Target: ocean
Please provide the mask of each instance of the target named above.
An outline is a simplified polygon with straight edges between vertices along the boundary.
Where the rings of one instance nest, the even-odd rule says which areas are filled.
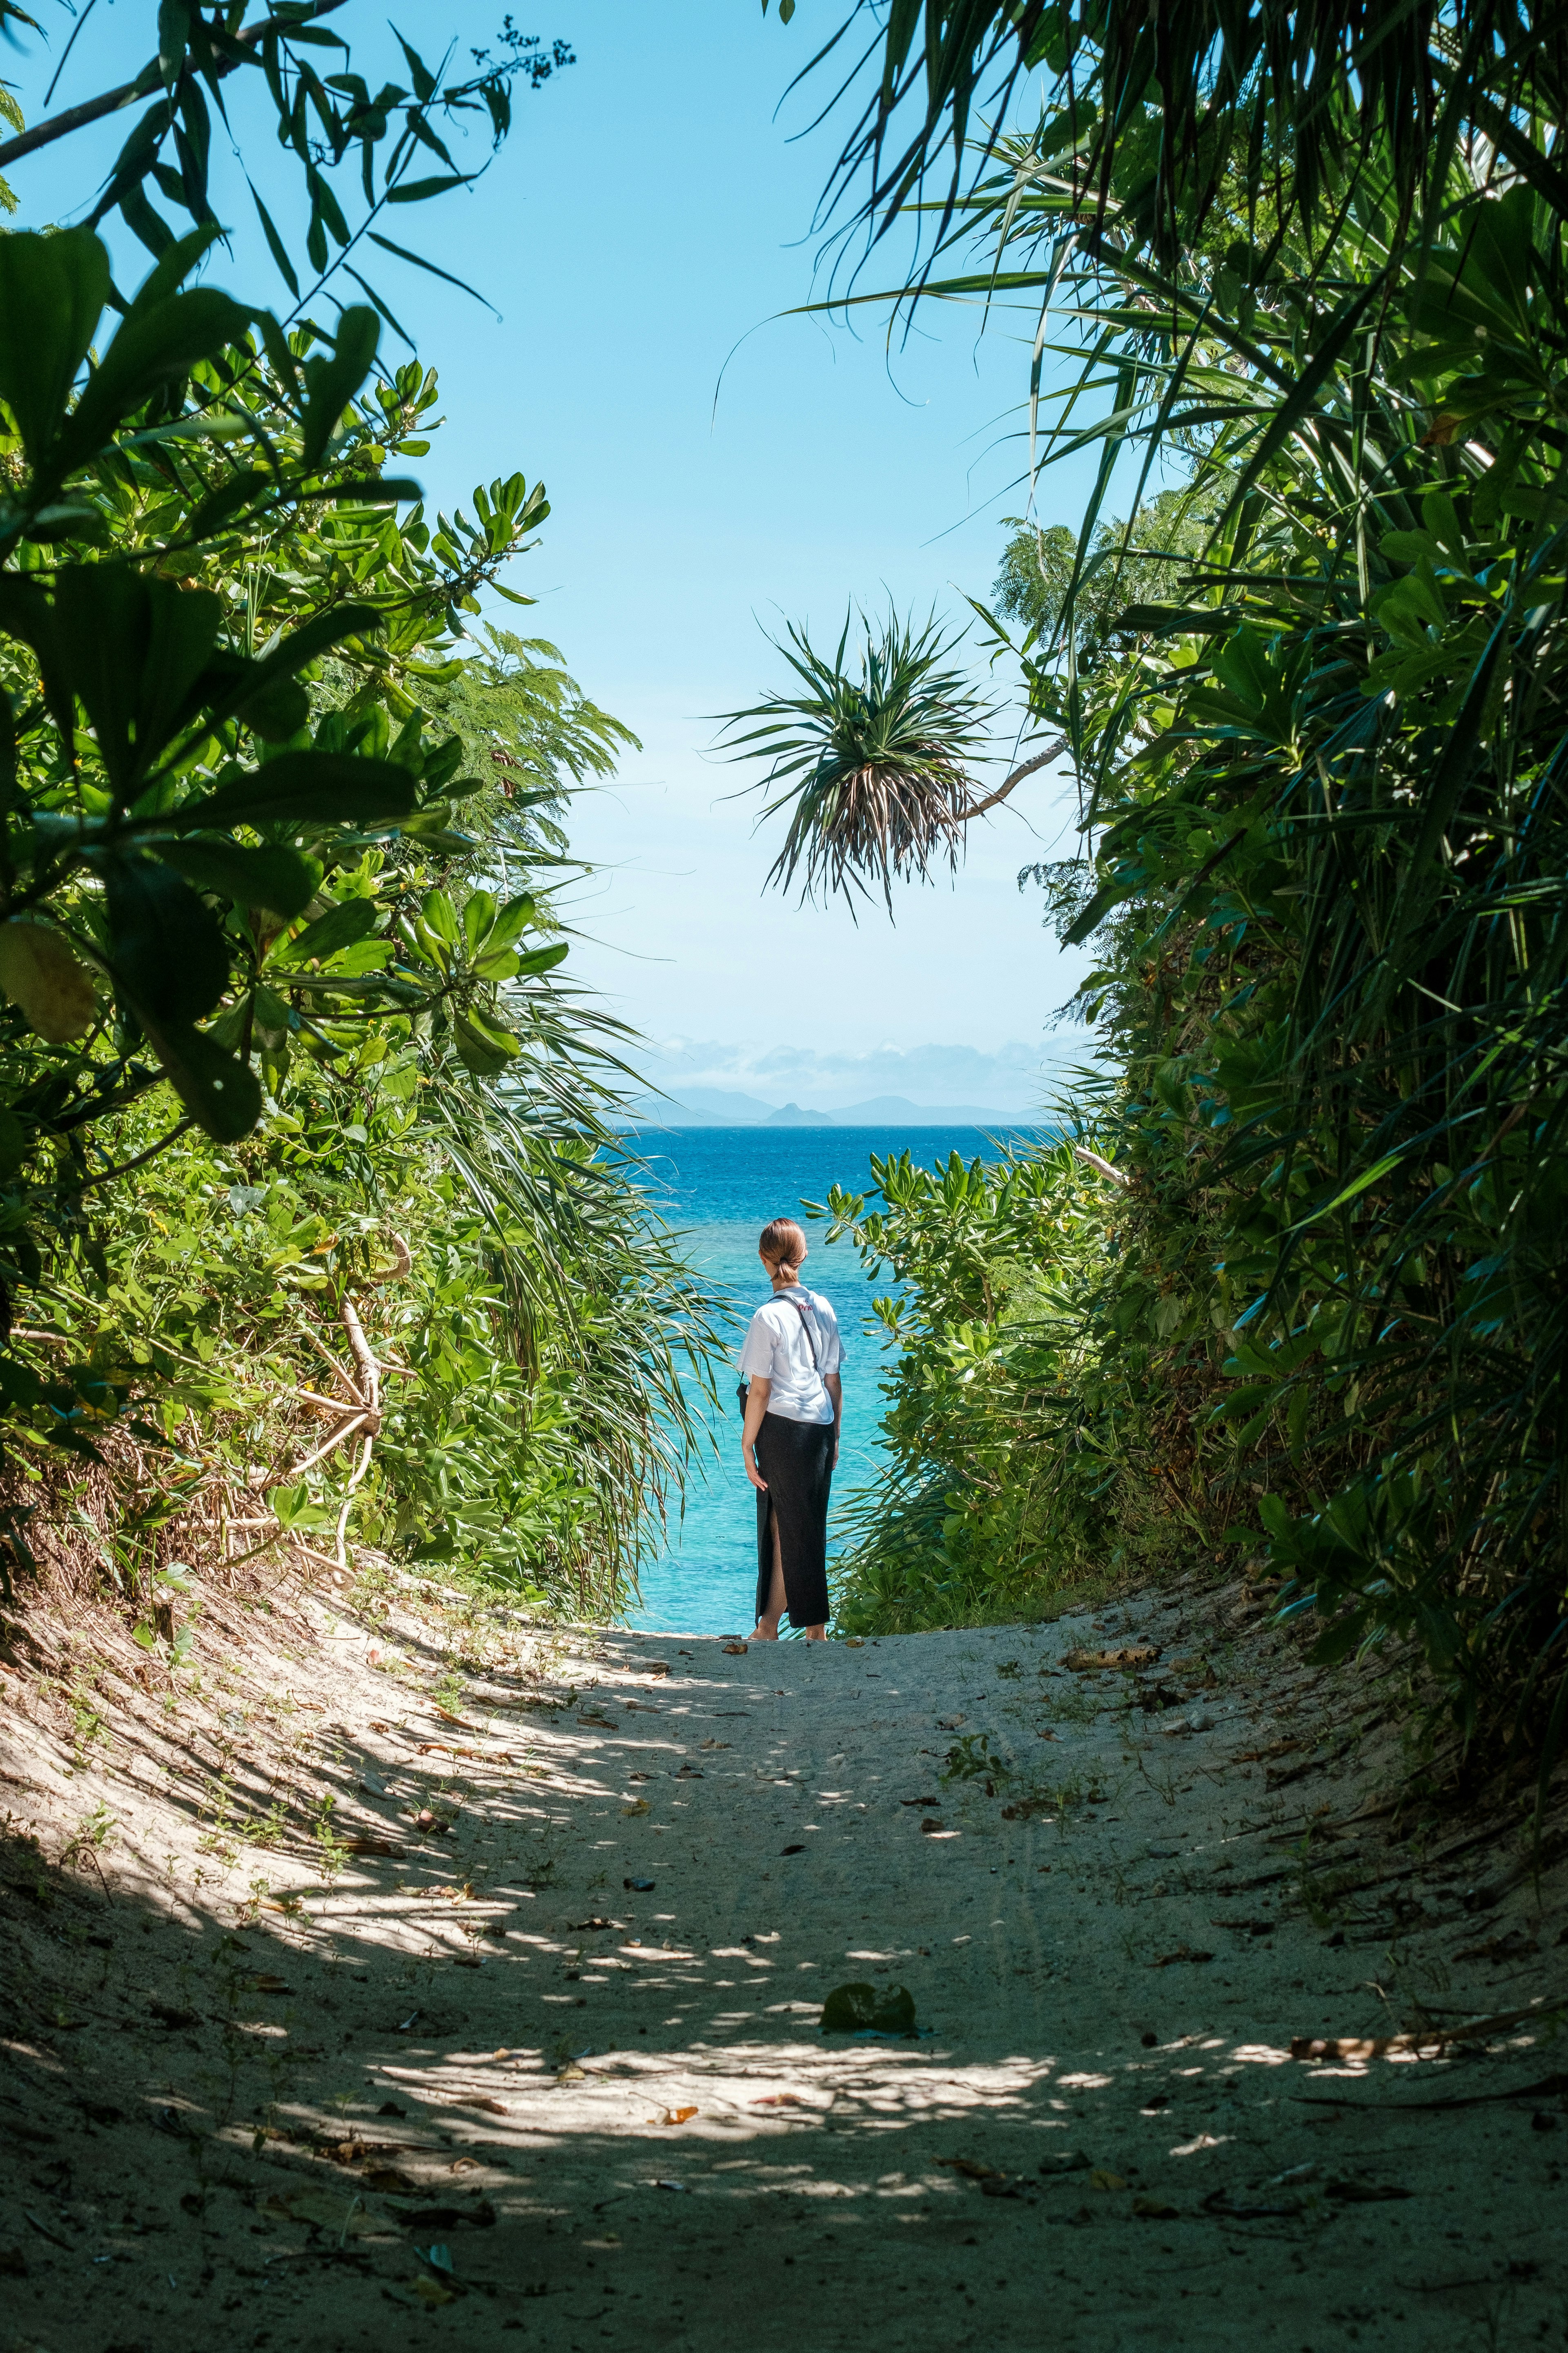
[[[882,1350],[870,1301],[891,1285],[886,1268],[875,1284],[865,1276],[852,1243],[826,1244],[826,1225],[805,1217],[802,1200],[824,1202],[834,1181],[855,1192],[871,1188],[870,1158],[909,1151],[917,1163],[931,1167],[955,1150],[966,1160],[995,1155],[988,1134],[973,1127],[785,1128],[747,1126],[691,1128],[645,1135],[640,1141],[663,1211],[682,1232],[691,1262],[730,1304],[737,1319],[731,1353],[737,1359],[750,1314],[772,1294],[755,1250],[761,1229],[774,1216],[795,1216],[811,1245],[803,1280],[832,1300],[846,1348],[844,1428],[829,1524],[830,1557],[851,1495],[873,1478],[878,1465]],[[626,1624],[661,1632],[748,1633],[753,1622],[756,1561],[755,1498],[740,1460],[740,1421],[732,1377],[721,1384],[719,1419],[709,1422],[715,1447],[689,1482],[685,1514],[640,1575],[640,1601],[626,1612]]]

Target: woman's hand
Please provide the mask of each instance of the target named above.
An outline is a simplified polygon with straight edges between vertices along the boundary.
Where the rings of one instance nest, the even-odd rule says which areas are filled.
[[[767,1482],[760,1476],[755,1465],[752,1449],[742,1445],[742,1459],[749,1481],[759,1493],[767,1493]]]

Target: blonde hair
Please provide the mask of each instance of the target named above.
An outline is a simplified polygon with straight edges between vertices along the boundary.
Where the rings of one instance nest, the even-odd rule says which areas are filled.
[[[760,1256],[770,1265],[798,1267],[807,1254],[806,1239],[801,1227],[795,1220],[781,1218],[772,1220],[763,1230],[758,1245]]]

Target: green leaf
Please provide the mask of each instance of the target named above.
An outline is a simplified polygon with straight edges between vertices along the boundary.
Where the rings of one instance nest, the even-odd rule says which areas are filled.
[[[200,288],[156,302],[143,311],[133,305],[61,431],[52,462],[62,474],[89,460],[110,439],[117,426],[155,392],[183,380],[196,363],[244,340],[252,314],[215,289]]]
[[[460,933],[458,919],[451,899],[445,892],[437,890],[427,892],[421,904],[421,913],[425,922],[437,937],[449,947],[455,948],[458,944]]]
[[[37,1406],[43,1399],[43,1384],[37,1374],[29,1366],[16,1358],[0,1355],[0,1394],[11,1406],[26,1410]]]
[[[165,1073],[185,1107],[208,1135],[217,1142],[237,1142],[250,1132],[261,1114],[261,1090],[257,1076],[209,1034],[182,1022],[159,1022],[142,1012],[142,1025]]]
[[[316,466],[324,453],[343,413],[374,365],[379,337],[379,321],[373,308],[355,304],[341,313],[332,358],[311,357],[303,367],[308,395],[302,424],[302,456],[306,465]]]
[[[110,293],[110,259],[101,241],[88,229],[72,228],[49,236],[26,231],[0,237],[0,392],[14,414],[30,467],[36,469],[60,429],[70,392]]]
[[[284,845],[246,849],[227,842],[197,839],[153,845],[156,856],[185,877],[198,890],[224,896],[241,906],[267,909],[289,921],[302,913],[320,888],[322,873],[321,862]]]
[[[157,575],[148,576],[122,563],[65,566],[57,576],[55,609],[70,683],[85,705],[111,786],[121,803],[131,801],[156,755],[186,722],[197,681],[207,668],[224,613],[223,602],[208,590],[184,588]]]
[[[517,959],[517,973],[521,976],[541,974],[552,968],[565,959],[569,953],[569,944],[563,942],[519,955]]]
[[[114,856],[105,860],[104,874],[111,966],[115,978],[145,1026],[192,1023],[211,1010],[224,991],[229,974],[228,951],[217,922],[186,881],[164,864],[145,855]]]
[[[416,97],[422,105],[433,96],[437,86],[436,79],[417,52],[414,50],[401,34],[396,35],[405,55]]]
[[[374,900],[357,897],[340,902],[312,922],[296,939],[279,944],[273,954],[273,962],[302,963],[314,959],[322,961],[361,939],[375,927],[380,912]]]
[[[392,763],[340,754],[301,750],[281,754],[259,770],[156,820],[161,829],[226,828],[237,824],[286,823],[301,826],[345,823],[375,826],[394,823],[414,813],[418,789],[406,770]]]
[[[388,192],[387,201],[393,205],[426,201],[459,185],[468,184],[479,175],[453,173],[447,174],[439,174],[400,185]]]
[[[462,280],[415,252],[372,230],[368,233],[371,241],[388,252],[468,293],[500,317],[493,305],[474,288]],[[424,454],[430,445],[405,442],[398,445],[400,450],[407,454]]]
[[[470,1013],[459,1016],[454,1025],[454,1039],[460,1060],[477,1076],[493,1077],[500,1074],[521,1051],[515,1039]]]
[[[273,259],[290,292],[298,300],[300,292],[300,285],[288,252],[267,208],[255,187],[247,178],[247,185]]]

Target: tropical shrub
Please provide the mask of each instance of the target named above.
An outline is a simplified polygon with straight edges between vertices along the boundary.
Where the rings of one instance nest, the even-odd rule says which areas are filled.
[[[909,1154],[871,1161],[878,1207],[837,1187],[813,1214],[832,1218],[828,1239],[851,1238],[871,1277],[886,1269],[896,1287],[873,1303],[889,1346],[881,1470],[872,1488],[858,1499],[835,1570],[835,1621],[842,1632],[900,1630],[1032,1615],[1066,1584],[1107,1581],[1157,1566],[1180,1535],[1160,1485],[1159,1455],[1173,1449],[1171,1401],[1153,1399],[1106,1324],[1121,1242],[1121,1190],[1067,1142],[1035,1155],[1017,1148],[997,1162],[915,1166]]]
[[[1042,540],[1040,625],[1016,651],[1036,723],[1061,731],[1080,784],[1086,854],[1076,877],[1050,876],[1066,936],[1099,951],[1085,992],[1118,1080],[1100,1135],[1127,1185],[1121,1251],[1105,1273],[1101,1328],[1142,1352],[1144,1379],[1189,1401],[1182,1507],[1209,1542],[1230,1533],[1267,1553],[1289,1609],[1313,1611],[1325,1653],[1407,1638],[1468,1744],[1483,1733],[1551,1766],[1568,1725],[1563,1488],[1563,1055],[1564,503],[1560,437],[1567,251],[1558,144],[1568,33],[1560,12],[1519,5],[1312,14],[1262,0],[1242,9],[1077,16],[1056,5],[954,13],[915,8],[889,20],[885,79],[846,161],[874,166],[868,206],[896,217],[944,139],[955,160],[937,252],[890,300],[1020,296],[1043,308],[1029,428],[1045,460],[1098,444],[1101,469],[1064,583],[1061,547]],[[1131,453],[1144,488],[1163,468],[1180,573],[1152,594],[1138,575],[1138,527],[1106,535],[1100,521],[1117,466]],[[1037,130],[966,142],[969,102],[1039,65],[1059,79]],[[979,270],[952,268],[954,247],[974,236],[987,245]]]
[[[0,237],[0,740],[5,836],[0,857],[0,1273],[11,1344],[0,1360],[9,1456],[0,1577],[29,1565],[29,1518],[62,1506],[61,1462],[132,1465],[121,1523],[151,1530],[180,1509],[208,1531],[313,1537],[342,1561],[347,1530],[518,1581],[580,1607],[614,1602],[692,1434],[677,1358],[704,1371],[705,1311],[614,1142],[626,1037],[553,975],[568,949],[548,891],[572,861],[562,819],[573,785],[608,772],[629,733],[586,700],[542,641],[465,634],[485,592],[528,603],[497,576],[549,512],[542,486],[516,474],[473,491],[472,514],[432,515],[387,460],[427,452],[437,381],[421,364],[377,367],[384,302],[347,260],[364,240],[418,261],[373,224],[458,182],[439,127],[477,111],[503,136],[511,82],[570,60],[508,29],[502,57],[446,89],[405,43],[409,88],[314,70],[321,46],[348,51],[314,6],[259,18],[188,4],[161,12],[160,52],[136,87],[152,100],[91,218],[115,208],[156,259],[141,288],[121,295],[94,227]],[[308,292],[271,215],[256,208],[295,311],[284,319],[193,280],[219,233],[207,188],[206,99],[240,69],[268,90],[310,196]],[[342,267],[372,295],[324,330],[302,312]],[[331,175],[357,163],[364,203],[352,232]],[[60,117],[5,143],[6,164],[70,126]],[[176,238],[148,189],[195,221]],[[434,151],[449,170],[413,179],[414,158]]]

